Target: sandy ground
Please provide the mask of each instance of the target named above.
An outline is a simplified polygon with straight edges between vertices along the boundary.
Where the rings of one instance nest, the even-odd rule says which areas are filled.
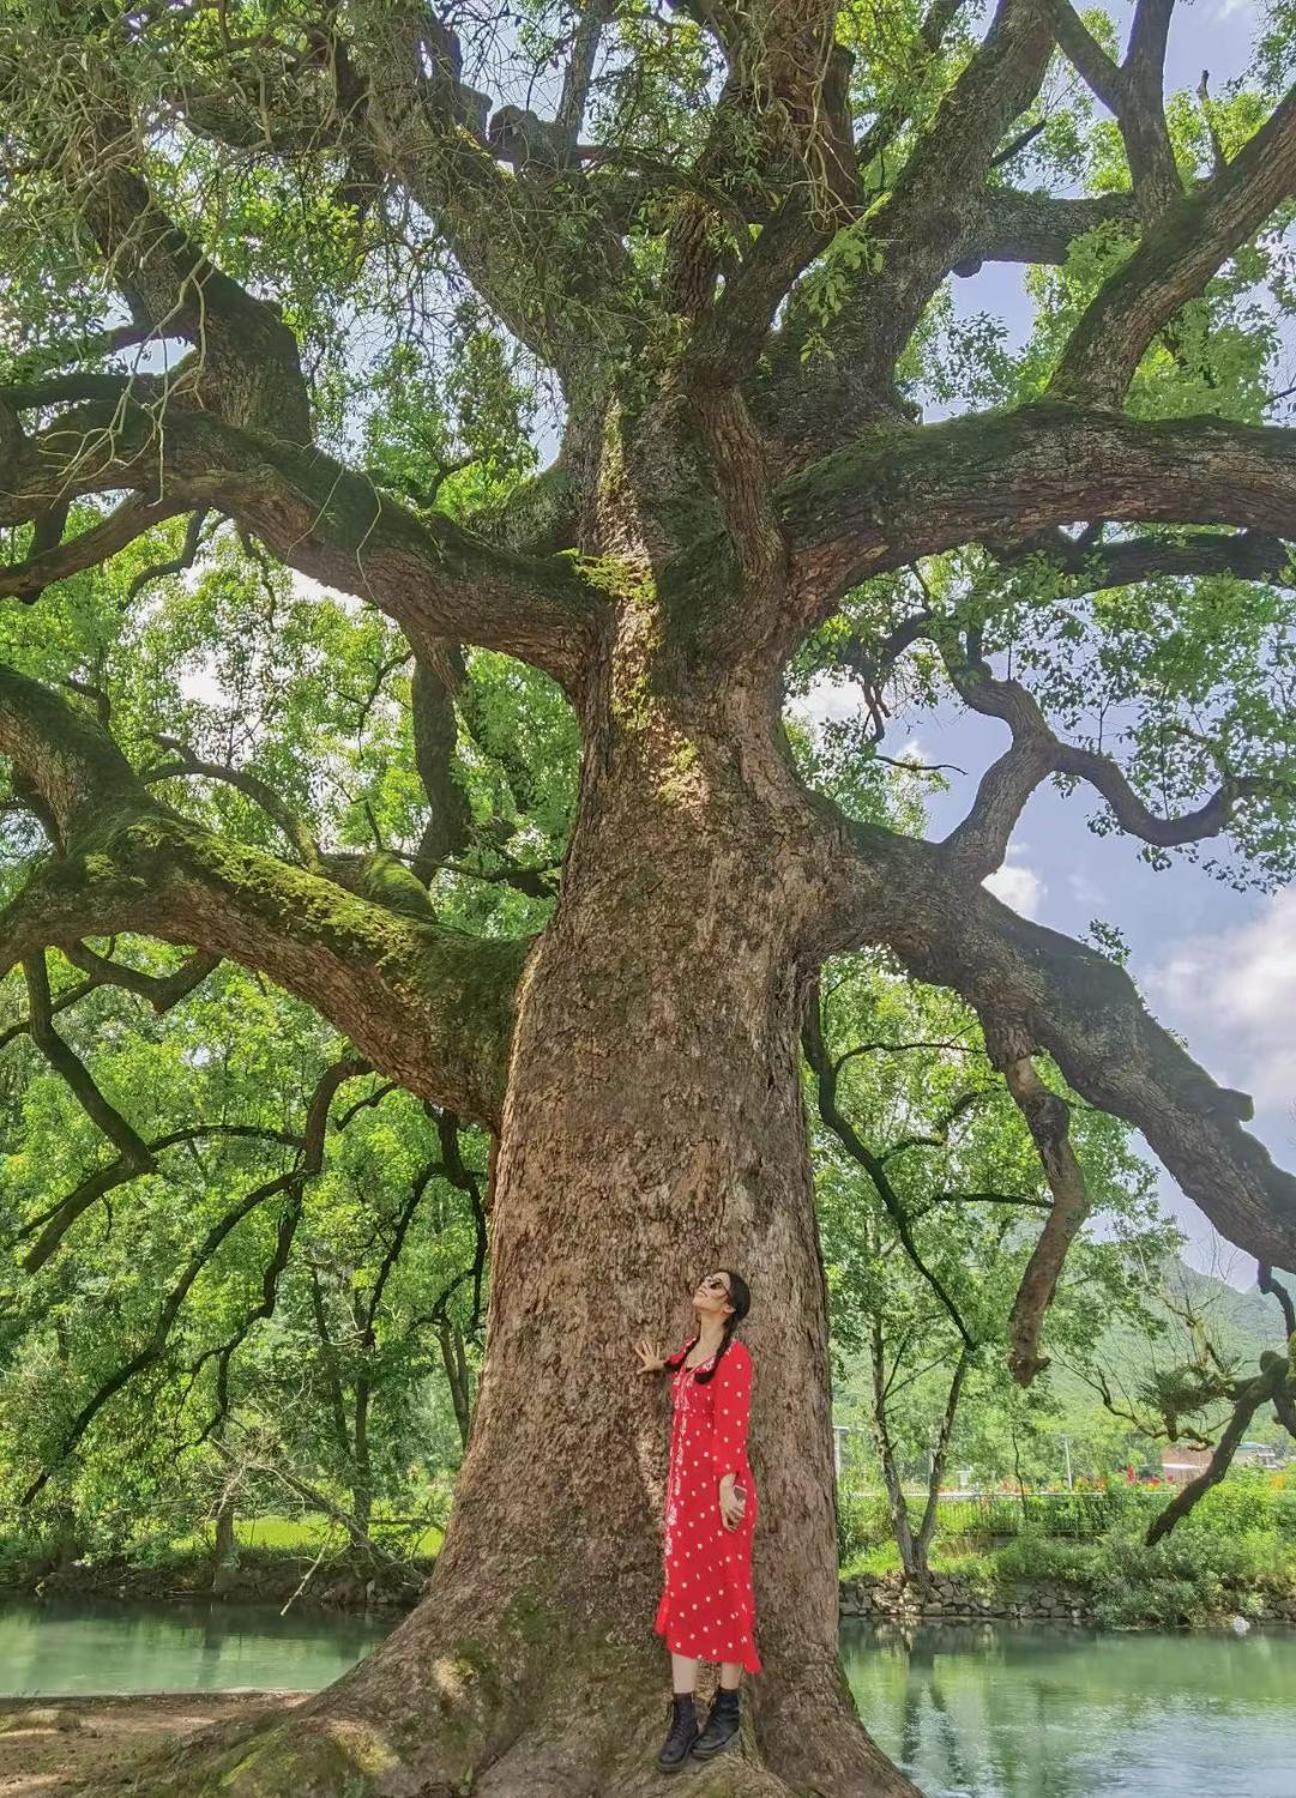
[[[177,1743],[210,1724],[233,1719],[252,1719],[267,1711],[286,1708],[302,1700],[300,1693],[226,1693],[185,1695],[165,1694],[121,1697],[48,1700],[0,1699],[0,1798],[70,1798],[74,1795],[130,1790],[129,1772],[142,1756],[170,1742]]]

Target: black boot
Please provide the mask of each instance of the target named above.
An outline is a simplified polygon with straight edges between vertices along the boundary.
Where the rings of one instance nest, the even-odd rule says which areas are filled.
[[[692,1746],[698,1738],[698,1732],[693,1693],[674,1694],[671,1728],[657,1758],[658,1768],[667,1774],[679,1771],[687,1764]]]
[[[739,1694],[738,1689],[728,1690],[720,1687],[716,1694],[707,1724],[695,1742],[692,1751],[693,1758],[705,1760],[719,1754],[738,1740],[740,1721]]]

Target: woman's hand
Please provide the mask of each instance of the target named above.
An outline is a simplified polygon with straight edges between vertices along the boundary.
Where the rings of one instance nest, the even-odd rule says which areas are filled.
[[[722,1520],[726,1529],[734,1530],[742,1520],[746,1506],[746,1498],[739,1500],[734,1493],[735,1475],[727,1473],[720,1482],[719,1495],[719,1502]]]
[[[636,1345],[636,1351],[641,1359],[642,1365],[639,1371],[645,1373],[662,1371],[666,1364],[665,1359],[659,1355],[655,1347],[645,1338]]]

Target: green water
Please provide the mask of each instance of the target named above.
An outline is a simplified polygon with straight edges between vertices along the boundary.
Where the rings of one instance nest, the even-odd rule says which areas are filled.
[[[0,1600],[0,1696],[58,1696],[263,1689],[313,1690],[332,1682],[372,1648],[392,1627],[391,1619],[369,1621],[340,1613],[291,1610],[285,1618],[267,1606],[151,1604],[59,1598],[42,1601],[23,1599]]]
[[[846,1668],[862,1715],[881,1746],[908,1771],[928,1798],[1273,1798],[1296,1798],[1296,1632],[1105,1634],[1063,1626],[931,1625],[905,1630],[848,1622],[841,1633]],[[293,1609],[286,1618],[264,1606],[145,1605],[104,1600],[0,1600],[0,1696],[45,1697],[154,1691],[220,1691],[240,1688],[310,1690],[331,1682],[384,1637],[392,1621]]]
[[[1181,1633],[1101,1633],[1068,1626],[928,1625],[912,1629],[878,1628],[848,1620],[841,1633],[846,1668],[862,1716],[878,1743],[907,1770],[928,1798],[1235,1798],[1296,1798],[1296,1631]]]

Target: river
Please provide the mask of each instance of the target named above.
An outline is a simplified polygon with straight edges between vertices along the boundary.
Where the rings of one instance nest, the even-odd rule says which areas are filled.
[[[1229,1633],[1103,1633],[1067,1626],[985,1624],[879,1628],[851,1620],[841,1630],[846,1669],[862,1715],[881,1746],[907,1769],[928,1798],[1179,1798],[1296,1798],[1296,1632],[1254,1629],[1242,1638]],[[251,1689],[313,1690],[331,1681],[382,1638],[392,1621],[296,1610],[283,1617],[266,1607],[149,1605],[103,1601],[10,1599],[0,1602],[0,1696],[38,1697]]]

